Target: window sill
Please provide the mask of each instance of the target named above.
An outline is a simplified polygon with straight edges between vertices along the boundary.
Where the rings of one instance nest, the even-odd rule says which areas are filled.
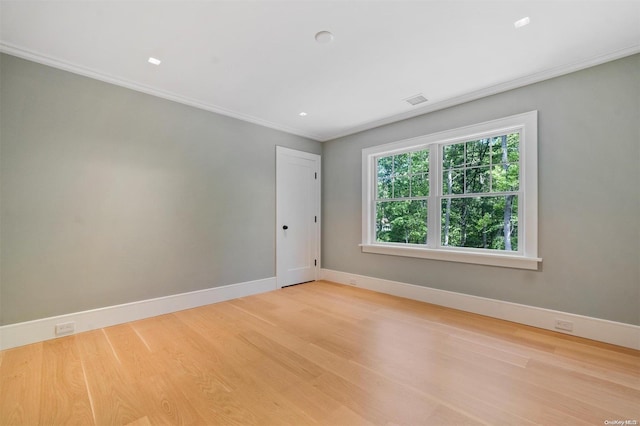
[[[538,265],[542,262],[541,258],[528,257],[512,255],[487,253],[466,252],[450,250],[395,246],[379,244],[360,244],[362,252],[389,255],[411,257],[445,261],[466,263],[511,268],[533,270],[538,270]]]

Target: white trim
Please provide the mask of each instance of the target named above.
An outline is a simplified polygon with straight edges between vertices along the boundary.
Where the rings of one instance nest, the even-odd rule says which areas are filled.
[[[362,149],[362,238],[360,246],[364,252],[478,264],[536,270],[542,259],[538,258],[537,247],[538,224],[537,197],[538,186],[537,181],[537,120],[538,115],[536,110],[493,120]],[[519,221],[522,225],[519,237],[519,252],[510,252],[442,246],[440,240],[440,201],[443,195],[440,182],[441,168],[440,147],[453,143],[509,133],[520,132],[520,174]],[[428,198],[429,209],[428,213],[429,229],[427,244],[423,246],[376,242],[375,235],[376,164],[376,158],[428,148],[430,153],[430,194]],[[492,193],[491,196],[499,196],[505,193]],[[468,194],[476,197],[483,194]]]
[[[629,56],[640,53],[640,45],[635,44],[628,47],[588,59],[557,67],[518,78],[502,83],[450,98],[435,102],[397,114],[373,121],[368,121],[353,126],[348,129],[317,139],[322,142],[340,138],[382,126],[433,112],[497,94],[568,74],[592,67]]]
[[[103,72],[58,59],[4,42],[0,42],[0,51],[11,55],[84,76],[133,90],[207,111],[219,114],[266,127],[315,140],[321,140],[322,136],[301,129],[283,125],[228,109],[220,106],[159,89],[132,81],[107,74]]]
[[[640,326],[601,319],[553,310],[503,301],[421,286],[326,269],[321,269],[321,279],[352,286],[456,309],[523,324],[562,333],[635,349],[640,351]],[[573,333],[554,329],[555,320],[565,320],[573,323]]]
[[[402,256],[446,261],[467,263],[484,265],[533,270],[538,270],[542,258],[509,255],[501,252],[493,253],[462,251],[439,249],[433,249],[422,247],[393,245],[371,244],[361,244],[362,252],[389,255]]]
[[[55,325],[60,323],[75,322],[75,333],[83,332],[192,308],[270,291],[276,290],[276,278],[272,277],[258,280],[228,285],[129,303],[73,313],[8,325],[0,326],[0,350],[2,350],[56,338],[55,331]]]

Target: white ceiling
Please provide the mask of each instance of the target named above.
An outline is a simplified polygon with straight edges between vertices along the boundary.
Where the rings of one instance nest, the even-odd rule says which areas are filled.
[[[640,52],[640,1],[483,1],[179,1],[2,1],[0,5],[0,50],[19,56],[191,105],[318,140],[327,140],[624,56]],[[336,36],[331,44],[318,44],[313,36],[324,29]],[[413,107],[403,100],[422,92],[430,101]],[[513,22],[528,15],[532,24],[515,30]],[[163,61],[158,67],[146,62],[151,55]]]

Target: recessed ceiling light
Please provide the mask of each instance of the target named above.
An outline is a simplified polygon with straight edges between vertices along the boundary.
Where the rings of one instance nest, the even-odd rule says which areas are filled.
[[[523,18],[518,20],[514,22],[514,27],[516,28],[520,28],[529,24],[530,23],[530,19],[529,17],[525,17]]]
[[[315,39],[318,43],[325,44],[332,42],[334,38],[334,36],[331,32],[327,31],[320,31],[315,35]]]
[[[303,117],[309,115],[305,112],[301,112],[300,111],[299,116]]]
[[[159,65],[161,62],[162,61],[158,59],[153,57],[149,57],[148,62],[155,65]]]

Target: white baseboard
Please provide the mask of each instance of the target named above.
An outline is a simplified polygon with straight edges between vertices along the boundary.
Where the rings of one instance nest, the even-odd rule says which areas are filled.
[[[399,282],[325,269],[321,269],[320,274],[321,279],[341,284],[354,286],[374,291],[457,309],[549,330],[640,350],[640,326],[622,323],[547,309],[437,289]],[[554,329],[555,320],[569,321],[573,323],[573,332],[568,332]]]
[[[68,314],[8,325],[0,326],[0,350],[7,349],[60,337],[55,335],[55,326],[60,323],[75,322],[75,333],[83,332],[187,309],[269,291],[276,289],[276,277],[217,287],[151,299]]]
[[[550,330],[640,350],[640,326],[633,325],[541,308],[404,283],[326,269],[320,269],[320,278],[329,281],[434,304]],[[0,350],[2,350],[56,338],[55,325],[60,323],[75,322],[75,333],[92,330],[196,307],[269,291],[276,289],[276,277],[157,298],[2,326],[0,326]],[[554,324],[557,319],[573,322],[573,333],[554,329]]]

